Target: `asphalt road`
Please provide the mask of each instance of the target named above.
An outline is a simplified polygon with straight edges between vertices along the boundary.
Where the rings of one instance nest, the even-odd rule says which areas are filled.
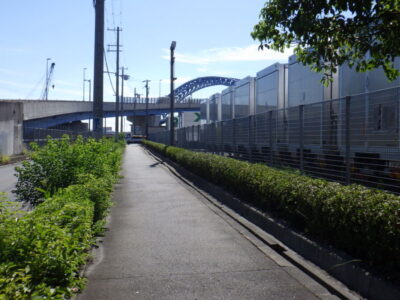
[[[282,266],[258,247],[211,209],[205,202],[204,198],[177,178],[161,164],[143,150],[140,145],[129,145],[126,150],[123,165],[123,178],[113,194],[115,205],[112,210],[108,230],[101,246],[97,251],[94,263],[87,269],[88,285],[86,289],[78,298],[79,300],[124,299],[311,299],[336,299],[325,291],[317,293],[310,286],[317,285],[292,275],[300,271],[290,264]]]
[[[15,172],[15,167],[19,164],[10,164],[8,165],[0,166],[0,192],[4,192],[7,193],[7,198],[12,201],[16,198],[15,197],[14,195],[11,191],[15,188],[15,184],[17,183],[17,177],[14,176]]]

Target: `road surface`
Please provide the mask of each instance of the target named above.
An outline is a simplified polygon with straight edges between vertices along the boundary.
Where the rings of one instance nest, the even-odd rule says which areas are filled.
[[[15,184],[17,183],[17,178],[18,177],[14,176],[15,172],[15,167],[19,165],[20,164],[10,164],[8,165],[0,166],[0,192],[4,192],[7,193],[7,198],[12,201],[16,199],[14,195],[11,191],[15,188]]]
[[[302,271],[290,264],[284,265],[280,264],[238,230],[210,208],[203,196],[185,184],[151,156],[139,145],[129,145],[126,150],[123,163],[123,178],[113,194],[115,204],[112,210],[107,232],[102,245],[97,251],[95,261],[87,270],[88,282],[86,290],[78,296],[78,300],[160,299],[302,299],[306,300],[319,299],[338,299],[307,276],[294,276]]]

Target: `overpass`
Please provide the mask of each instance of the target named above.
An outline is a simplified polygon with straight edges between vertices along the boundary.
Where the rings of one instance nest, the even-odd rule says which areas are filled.
[[[22,144],[23,132],[30,128],[47,128],[59,125],[93,118],[93,102],[77,101],[52,100],[48,101],[40,100],[0,100],[0,154],[6,155],[22,153]],[[211,76],[195,78],[178,87],[175,91],[176,95],[174,109],[177,112],[194,111],[199,111],[201,99],[188,99],[187,97],[197,91],[204,88],[217,85],[231,86],[239,79]],[[124,98],[123,108],[118,115],[125,116],[130,118],[142,116],[146,115],[146,100],[142,98]],[[161,115],[169,112],[170,103],[169,96],[158,98],[150,98],[148,104],[148,115]],[[116,117],[115,102],[104,102],[103,106],[104,118]]]
[[[24,127],[37,128],[46,128],[70,122],[85,120],[93,118],[93,102],[75,101],[36,101],[28,100],[26,101],[21,101],[23,109],[23,119]],[[123,110],[120,111],[119,115],[126,116],[143,116],[146,112],[146,100],[142,98],[125,98],[125,100],[130,102],[123,102]],[[148,115],[160,115],[169,112],[170,106],[169,98],[149,98],[148,111]],[[191,111],[199,111],[201,99],[187,99],[174,105],[176,112]],[[116,117],[115,102],[104,102],[103,106],[104,118]]]
[[[23,134],[33,128],[48,128],[62,124],[91,119],[93,118],[93,102],[56,100],[0,100],[0,154],[7,155],[14,154],[22,152],[22,142]],[[124,98],[123,108],[118,115],[131,117],[138,116],[144,116],[146,113],[146,99],[140,98]],[[148,115],[160,115],[169,112],[170,104],[169,98],[165,97],[163,98],[149,98],[148,105]],[[175,104],[175,112],[195,111],[199,111],[201,99],[185,99]],[[103,105],[104,118],[116,117],[115,102],[104,102]]]

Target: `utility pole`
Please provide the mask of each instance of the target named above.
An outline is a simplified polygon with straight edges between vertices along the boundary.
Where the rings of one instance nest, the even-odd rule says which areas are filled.
[[[148,99],[149,93],[149,88],[148,83],[151,81],[149,80],[142,81],[146,83],[145,87],[146,89],[146,107],[145,112],[146,110],[145,117],[145,134],[147,140],[148,138],[148,107],[149,97]]]
[[[89,84],[89,102],[91,102],[91,80],[89,79],[90,80],[86,80]]]
[[[107,50],[110,52],[116,52],[116,74],[115,72],[116,78],[116,96],[115,94],[116,99],[115,110],[116,114],[115,115],[115,135],[116,139],[118,137],[119,129],[119,75],[119,56],[120,50],[119,35],[122,30],[118,26],[117,29],[107,29],[110,31],[116,31],[117,33],[117,38],[116,45],[109,45],[109,47],[115,46],[117,50]]]
[[[89,97],[88,101],[91,102],[91,81],[89,78],[88,80],[84,79],[84,88],[83,92],[84,90],[83,102],[85,98],[85,85],[87,81],[89,85]],[[89,131],[90,129],[90,123],[91,123],[89,118]]]
[[[174,103],[175,99],[174,88],[174,80],[177,80],[174,76],[174,61],[175,63],[174,51],[176,46],[176,42],[172,41],[170,48],[171,53],[170,62],[170,113],[170,145],[173,146],[174,144]]]
[[[94,74],[93,78],[94,82],[94,93],[93,112],[93,128],[96,137],[101,137],[103,133],[102,129],[103,109],[103,85],[104,51],[104,0],[94,0],[93,4],[95,8],[95,40],[94,63]]]
[[[133,135],[137,134],[136,133],[136,120],[135,122],[136,118],[136,109],[137,99],[140,99],[141,94],[136,93],[136,88],[134,88],[134,102],[133,119]]]
[[[121,120],[120,124],[121,132],[124,132],[123,124],[124,118],[123,114],[124,106],[124,82],[125,80],[129,80],[129,75],[124,74],[124,71],[128,69],[129,68],[121,67],[122,71],[121,80],[122,78],[121,87],[121,106],[120,104],[121,112]]]
[[[83,101],[85,101],[85,87],[86,83],[85,74],[87,68],[83,68]]]

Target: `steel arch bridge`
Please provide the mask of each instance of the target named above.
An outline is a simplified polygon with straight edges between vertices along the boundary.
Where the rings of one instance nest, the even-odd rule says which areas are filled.
[[[219,85],[230,86],[234,85],[239,79],[222,77],[214,76],[208,76],[206,77],[200,77],[193,80],[187,82],[175,89],[175,101],[178,102],[182,101],[186,97],[199,90],[207,87]]]

